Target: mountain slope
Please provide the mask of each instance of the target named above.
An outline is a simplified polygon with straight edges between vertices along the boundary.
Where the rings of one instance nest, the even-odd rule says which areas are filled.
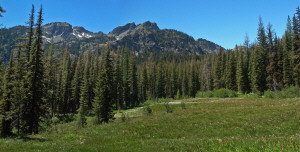
[[[75,54],[89,50],[95,50],[97,45],[104,46],[108,44],[115,49],[122,48],[126,45],[139,53],[143,53],[149,51],[162,52],[191,53],[203,54],[214,53],[220,46],[207,40],[203,39],[194,40],[194,38],[182,32],[169,29],[161,29],[154,23],[148,21],[141,24],[129,23],[123,26],[119,26],[106,35],[102,32],[94,33],[89,31],[82,27],[73,26],[65,22],[55,22],[44,25],[43,28],[44,35],[43,35],[45,46],[48,46],[52,39],[59,46],[63,43],[69,46],[71,53]],[[0,53],[3,59],[7,60],[11,51],[17,42],[17,38],[23,37],[26,33],[26,26],[17,26],[10,28],[2,28],[0,34]]]

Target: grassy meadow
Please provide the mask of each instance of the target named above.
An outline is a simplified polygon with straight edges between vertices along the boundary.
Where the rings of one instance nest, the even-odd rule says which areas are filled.
[[[125,112],[125,117],[118,114],[113,122],[97,126],[93,124],[92,118],[88,118],[88,125],[86,128],[78,129],[75,122],[57,125],[38,135],[32,135],[25,139],[18,139],[12,138],[4,139],[0,139],[0,151],[95,151],[147,151],[151,152],[156,151],[300,151],[300,98],[288,99],[265,99],[259,98],[255,99],[239,98],[196,98],[170,102],[169,105],[172,109],[172,113],[166,113],[165,106],[163,103],[149,105],[152,110],[152,115],[146,116],[143,108],[131,109]],[[182,101],[185,103],[185,110],[183,107]]]

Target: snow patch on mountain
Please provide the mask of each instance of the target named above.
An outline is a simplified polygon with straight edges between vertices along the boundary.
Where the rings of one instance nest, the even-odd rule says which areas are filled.
[[[43,40],[44,38],[49,44],[51,42],[51,38],[47,38],[46,36],[42,36]]]

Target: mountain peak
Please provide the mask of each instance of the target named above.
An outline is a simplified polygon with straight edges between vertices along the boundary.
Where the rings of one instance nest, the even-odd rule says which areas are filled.
[[[147,21],[141,24],[136,25],[134,22],[130,23],[127,24],[123,26],[119,26],[116,28],[111,32],[109,34],[114,36],[118,36],[118,38],[122,38],[123,36],[128,34],[139,29],[149,29],[154,31],[158,31],[159,29],[159,28],[156,23],[153,23],[149,21]]]
[[[54,42],[57,42],[61,40],[62,39],[66,39],[67,35],[67,33],[71,33],[73,32],[72,25],[68,24],[70,23],[62,22],[55,22],[44,25],[43,28],[44,36],[43,36],[47,41],[48,43],[53,37]]]
[[[72,27],[72,25],[66,22],[53,22],[49,23],[45,25],[44,26],[44,27],[55,26],[59,26]]]
[[[141,27],[147,28],[151,30],[157,31],[160,30],[156,23],[153,22],[153,23],[149,21],[147,21],[137,26],[143,26]]]
[[[114,29],[113,30],[113,31],[108,34],[110,34],[118,36],[125,32],[127,33],[127,31],[131,31],[136,28],[136,24],[133,22],[131,23],[129,23],[123,26],[119,26]]]
[[[74,26],[74,28],[71,24],[64,22],[52,22],[54,23],[49,23],[43,26],[44,35],[43,38],[47,41],[45,42],[50,42],[52,38],[53,39],[55,43],[62,41],[76,39],[76,38],[79,39],[88,38],[92,37],[96,35],[95,33],[91,32],[80,26]]]

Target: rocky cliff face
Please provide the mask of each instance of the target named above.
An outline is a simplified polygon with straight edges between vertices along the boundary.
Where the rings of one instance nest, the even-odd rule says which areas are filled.
[[[136,27],[135,23],[129,23],[123,26],[119,26],[113,30],[113,31],[108,34],[109,35],[119,37],[122,36],[120,35],[124,36],[128,34],[128,32],[130,32],[136,28]]]
[[[64,22],[53,22],[55,23],[50,23],[43,26],[44,38],[47,42],[51,42],[51,39],[53,39],[54,43],[60,42],[63,41],[68,41],[76,39],[81,40],[79,39],[84,39],[94,37],[98,34],[88,31],[82,27],[71,27],[73,26],[69,24]]]
[[[148,21],[142,24],[136,25],[133,23],[128,24],[124,26],[120,26],[115,29],[107,35],[115,37],[115,41],[110,42],[110,45],[114,48],[123,47],[126,45],[131,48],[132,48],[138,52],[157,51],[172,51],[178,53],[182,53],[184,52],[202,54],[213,53],[217,51],[220,46],[212,42],[202,39],[194,40],[194,38],[182,32],[174,30],[166,29],[160,30],[156,23],[152,23]]]
[[[194,40],[194,38],[182,32],[168,29],[161,29],[154,23],[148,21],[141,24],[129,23],[123,26],[119,26],[109,33],[105,34],[102,32],[94,33],[89,31],[82,27],[73,26],[64,22],[55,22],[44,25],[43,28],[44,35],[43,36],[45,45],[48,46],[52,39],[57,44],[63,43],[67,44],[73,53],[76,53],[95,49],[96,45],[105,46],[109,44],[113,49],[122,48],[126,45],[130,48],[132,48],[139,53],[150,51],[164,52],[169,51],[180,53],[191,53],[204,54],[216,52],[220,46],[207,40],[203,39]],[[14,47],[17,41],[17,38],[23,37],[26,33],[26,26],[17,26],[8,29],[6,28],[2,28],[0,34],[0,53],[2,57],[7,58],[10,52]]]

